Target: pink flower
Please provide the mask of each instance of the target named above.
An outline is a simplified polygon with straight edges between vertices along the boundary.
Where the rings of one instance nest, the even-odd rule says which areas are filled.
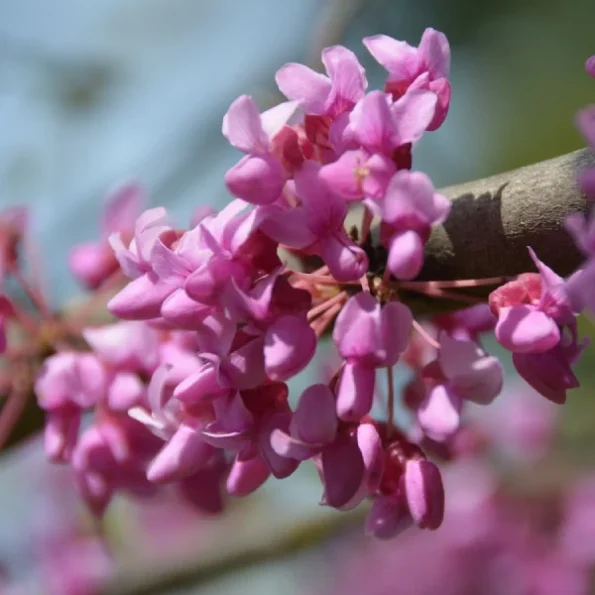
[[[437,95],[438,101],[433,118],[427,130],[435,130],[442,124],[448,112],[451,93],[451,87],[448,79],[450,67],[450,50],[446,35],[428,27],[423,33],[419,47],[415,49],[405,42],[399,41],[385,35],[380,35],[364,38],[363,43],[376,60],[388,71],[389,75],[385,86],[386,91],[393,94],[395,99],[402,96],[408,89],[429,89]]]
[[[444,196],[435,192],[434,186],[428,176],[420,172],[401,170],[394,175],[388,185],[384,199],[380,201],[367,201],[368,206],[382,218],[381,239],[388,250],[387,267],[394,276],[407,281],[417,276],[423,264],[423,247],[429,236],[432,227],[445,221],[450,210],[450,201]]]
[[[5,351],[7,346],[6,325],[6,321],[14,316],[14,309],[11,302],[6,295],[0,293],[0,355]]]
[[[226,173],[225,179],[227,187],[232,194],[254,204],[269,204],[275,201],[280,195],[286,180],[285,173],[281,164],[275,155],[270,150],[273,139],[295,112],[297,107],[297,102],[286,102],[272,108],[261,115],[251,97],[242,95],[232,103],[223,120],[223,134],[233,146],[247,155]]]
[[[347,200],[359,200],[367,197],[379,200],[383,199],[390,179],[400,165],[394,153],[405,146],[409,152],[411,145],[420,139],[433,115],[436,99],[434,93],[419,90],[408,92],[394,103],[382,92],[372,91],[359,101],[350,114],[348,125],[342,134],[349,139],[349,143],[361,147],[343,153],[335,162],[324,166],[320,174],[332,191]]]
[[[431,439],[441,442],[453,435],[459,429],[461,409],[465,400],[485,405],[490,403],[502,391],[503,373],[501,365],[495,357],[489,356],[474,342],[466,339],[455,339],[443,332],[439,335],[440,349],[436,360],[428,365],[422,373],[424,377],[430,384],[430,390],[418,407],[417,418],[422,429]]]
[[[358,280],[368,269],[368,260],[363,250],[348,236],[343,227],[347,209],[346,202],[330,193],[325,183],[319,177],[320,166],[312,161],[307,161],[295,176],[294,192],[301,205],[292,208],[274,205],[262,209],[260,216],[262,220],[260,227],[269,237],[292,248],[304,249],[313,254],[318,254],[328,266],[334,278],[340,282]]]
[[[529,274],[521,276],[516,280],[509,282],[492,293],[490,297],[490,304],[498,319],[495,329],[496,338],[506,348],[515,353],[542,353],[551,349],[560,342],[562,326],[576,327],[575,314],[564,280],[538,259],[534,252],[529,248],[532,257],[539,271],[539,275]]]
[[[334,341],[345,362],[337,387],[337,413],[341,419],[357,421],[369,412],[372,406],[375,383],[375,368],[380,367],[389,367],[395,365],[407,345],[412,322],[411,310],[399,302],[390,302],[382,306],[378,300],[368,293],[361,292],[348,300],[337,318],[333,334]]]
[[[280,91],[289,99],[299,102],[299,107],[307,114],[337,116],[347,110],[351,109],[364,94],[367,84],[364,70],[353,53],[349,50],[341,46],[335,46],[323,49],[322,60],[328,76],[320,74],[301,64],[293,63],[287,64],[278,71],[275,78]]]
[[[10,270],[18,265],[19,253],[19,249],[26,232],[28,224],[28,212],[25,207],[16,206],[3,209],[0,213],[0,288],[7,274]]]
[[[129,182],[116,188],[108,195],[102,216],[99,241],[80,244],[72,249],[69,256],[69,266],[75,277],[90,289],[94,289],[101,285],[110,275],[117,271],[119,265],[110,246],[108,239],[111,234],[119,233],[125,236],[132,236],[136,219],[140,212],[141,206],[144,201],[144,194],[142,190],[137,184]]]
[[[595,105],[591,105],[579,111],[576,117],[576,124],[591,149],[595,150]],[[579,174],[578,180],[579,186],[584,193],[588,198],[595,199],[595,167],[588,167]],[[592,58],[590,63],[595,63]],[[590,67],[595,70],[593,66]]]

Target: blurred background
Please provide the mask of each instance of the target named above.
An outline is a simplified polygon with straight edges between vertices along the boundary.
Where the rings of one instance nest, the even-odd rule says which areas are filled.
[[[493,3],[474,0],[99,0],[84,3],[73,0],[3,0],[0,9],[0,205],[29,204],[35,240],[43,256],[46,281],[55,303],[62,304],[78,291],[65,266],[67,251],[74,243],[95,237],[104,193],[118,181],[135,177],[148,189],[151,205],[165,205],[182,224],[200,204],[220,207],[228,200],[222,175],[239,157],[221,135],[221,120],[230,103],[241,93],[252,94],[263,110],[279,101],[273,73],[288,60],[318,66],[321,48],[340,42],[356,52],[367,69],[371,88],[382,85],[383,74],[361,45],[361,37],[381,33],[416,44],[426,26],[446,32],[451,45],[453,98],[446,124],[423,139],[414,156],[415,167],[426,171],[438,186],[470,180],[562,154],[585,145],[572,124],[576,110],[595,101],[595,82],[584,74],[584,60],[595,51],[595,2],[591,0],[502,0]],[[590,579],[590,552],[557,555],[569,543],[595,541],[595,496],[582,482],[593,462],[595,411],[591,402],[593,357],[590,352],[578,373],[583,383],[560,418],[535,395],[529,395],[529,412],[506,405],[478,424],[488,438],[490,457],[453,465],[448,520],[438,535],[412,535],[390,543],[371,543],[362,537],[361,514],[343,516],[317,506],[321,490],[313,472],[305,470],[232,506],[223,519],[206,519],[165,500],[141,507],[118,501],[100,528],[90,521],[77,501],[67,472],[43,464],[40,444],[30,444],[3,456],[0,468],[0,563],[12,579],[8,593],[221,593],[298,594],[369,593],[373,595],[451,593],[580,593]],[[520,456],[527,445],[514,449],[516,422],[524,436],[528,426],[544,443],[529,461]],[[95,532],[107,533],[114,552],[107,554],[93,539]],[[82,574],[78,591],[66,591],[77,575]],[[70,576],[66,586],[54,575]],[[559,500],[563,486],[573,491]],[[526,394],[511,385],[510,394]]]

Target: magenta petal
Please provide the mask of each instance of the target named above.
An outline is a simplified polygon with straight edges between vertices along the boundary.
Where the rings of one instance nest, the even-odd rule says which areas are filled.
[[[329,387],[323,384],[315,384],[306,389],[301,396],[290,426],[292,435],[309,444],[325,444],[333,441],[337,430],[338,422],[335,411],[335,398]]]
[[[277,84],[280,90],[288,99],[299,101],[301,109],[310,114],[324,114],[326,109],[326,104],[330,94],[332,85],[328,77],[322,75],[303,65],[295,63],[289,63],[277,71],[275,78]]]
[[[239,497],[248,495],[263,485],[270,475],[270,472],[266,464],[260,456],[244,460],[236,459],[232,465],[231,469],[226,482],[227,491],[230,495]]]
[[[283,457],[294,459],[299,461],[303,461],[312,457],[315,452],[311,445],[297,439],[280,429],[277,428],[272,431],[270,439],[271,447],[276,454]]]
[[[407,43],[403,41],[399,41],[385,35],[375,35],[363,39],[363,43],[374,58],[381,65],[389,72],[389,80],[393,80],[398,81],[412,78],[419,70],[418,50]]]
[[[399,496],[379,496],[374,499],[372,506],[366,518],[365,527],[366,535],[375,537],[381,539],[390,539],[395,537],[403,531],[412,526],[413,522],[405,504]]]
[[[591,167],[583,170],[578,176],[578,185],[581,190],[588,198],[595,199],[595,167]]]
[[[210,362],[206,362],[197,370],[180,383],[175,389],[173,393],[174,397],[185,403],[196,403],[203,400],[211,400],[217,397],[227,394],[230,388],[229,384],[221,378],[216,367]]]
[[[102,230],[104,237],[115,232],[134,229],[136,220],[141,210],[145,197],[143,189],[138,183],[132,181],[128,181],[117,186],[110,192],[106,202],[102,218]]]
[[[513,353],[513,363],[518,373],[532,388],[551,401],[558,404],[563,404],[566,400],[566,390],[579,387],[578,380],[572,371],[571,364],[564,356],[561,348],[557,347],[545,353]]]
[[[177,484],[180,492],[186,500],[201,511],[210,514],[217,514],[223,511],[223,502],[221,486],[221,482],[226,471],[227,466],[222,459],[197,472],[193,475],[183,479]]]
[[[437,97],[434,92],[426,90],[414,89],[410,89],[406,94],[393,104],[391,111],[396,124],[395,139],[395,145],[399,146],[408,143],[416,143],[421,137],[425,131],[433,121],[436,109]]]
[[[148,273],[133,280],[109,301],[107,306],[110,313],[119,318],[126,320],[146,320],[159,317],[161,306],[166,298],[177,288],[173,285],[166,284],[158,281],[154,274]]]
[[[396,170],[396,166],[393,160],[383,155],[375,154],[370,157],[365,163],[364,170],[368,174],[363,178],[362,185],[363,194],[367,197],[382,200],[386,194],[386,191],[391,178],[394,174]]]
[[[318,253],[328,266],[333,277],[340,282],[346,282],[358,280],[366,273],[369,263],[365,251],[349,238],[345,232],[341,231],[336,234],[323,239],[318,244]]]
[[[366,95],[353,111],[351,115],[351,124],[355,138],[363,147],[373,153],[386,153],[390,155],[391,151],[398,146],[398,141],[395,137],[396,132],[395,125],[386,94],[379,91],[372,91]]]
[[[368,156],[366,153],[360,150],[344,152],[338,160],[322,167],[319,173],[320,177],[334,194],[348,201],[361,200],[363,197],[362,189],[357,175],[357,170],[363,168]]]
[[[349,502],[357,493],[364,478],[364,465],[362,456],[355,439],[349,436],[340,436],[337,441],[323,450],[321,455],[322,473],[324,484],[324,501],[329,507],[340,508]]]
[[[177,430],[173,436],[153,460],[147,471],[147,477],[151,482],[160,483],[170,483],[191,475],[206,464],[215,451],[213,447],[205,442],[196,428],[183,424]]]
[[[112,249],[109,244],[101,242],[90,242],[76,245],[70,252],[68,260],[69,268],[77,279],[91,289],[95,289],[113,273],[118,269],[118,263]]]
[[[588,144],[593,148],[595,148],[595,104],[587,107],[579,111],[576,117],[576,122],[578,127]]]
[[[242,159],[225,174],[225,182],[230,194],[243,199],[252,204],[259,205],[270,204],[280,197],[285,181],[285,176],[283,168],[277,159],[270,155],[259,155],[255,156],[247,156]]]
[[[440,335],[440,343],[442,347],[439,352],[438,360],[443,371],[453,389],[462,398],[481,404],[489,404],[500,393],[503,383],[503,369],[497,358],[485,354],[477,344],[469,340],[459,340],[449,337],[445,332]]]
[[[327,113],[337,115],[354,105],[364,94],[367,84],[365,71],[352,51],[339,45],[323,49],[321,58],[326,70],[332,81],[332,87],[330,95],[327,101]]]
[[[347,421],[358,421],[370,412],[373,403],[376,371],[373,367],[347,362],[342,370],[336,391],[337,393],[337,414],[340,419]]]
[[[46,455],[51,461],[62,462],[70,460],[77,441],[81,418],[79,409],[66,408],[47,412],[45,417],[44,440],[44,446]]]
[[[190,298],[184,289],[179,288],[164,300],[160,312],[164,319],[181,329],[188,330],[197,330],[203,326],[203,319],[211,312],[210,308]]]
[[[386,355],[382,364],[387,367],[395,365],[401,355],[407,347],[409,340],[413,319],[411,311],[407,306],[399,302],[389,302],[382,307],[380,327],[382,335],[382,344]]]
[[[265,362],[263,352],[263,337],[257,337],[230,354],[229,358],[222,363],[222,368],[233,386],[239,390],[243,390],[255,388],[264,383],[266,377],[265,366]]]
[[[424,431],[431,439],[442,442],[450,437],[458,430],[460,423],[460,414],[462,406],[462,402],[460,398],[448,385],[440,384],[432,389],[421,404],[417,413],[418,422]]]
[[[547,351],[560,342],[560,331],[554,320],[546,314],[533,306],[523,305],[501,308],[499,312],[499,318],[495,328],[495,334],[500,344],[510,351],[517,353],[535,353]]]
[[[379,300],[367,292],[361,292],[348,299],[337,317],[333,333],[333,339],[341,356],[345,359],[356,360],[375,365],[379,356],[383,359],[385,356],[381,324],[382,320],[382,310]]]
[[[387,268],[397,279],[406,280],[414,279],[420,272],[423,265],[424,251],[424,245],[422,240],[417,232],[409,230],[397,233],[391,237],[389,247],[389,253],[387,261]]]
[[[357,429],[357,442],[363,459],[365,470],[365,487],[369,493],[374,493],[378,488],[381,480],[384,467],[384,448],[380,437],[374,425],[369,423],[361,423]]]
[[[287,434],[288,434],[291,415],[288,413],[277,413],[268,416],[261,424],[258,438],[261,455],[268,466],[272,474],[278,479],[286,478],[292,474],[298,467],[299,461],[279,455],[273,448],[271,442],[273,432],[278,429]]]
[[[137,374],[126,372],[119,372],[114,378],[109,387],[107,400],[109,407],[115,411],[122,411],[124,412],[133,407],[141,404],[145,395],[145,387]]]
[[[425,67],[433,78],[437,78],[448,77],[450,72],[450,48],[447,38],[443,33],[431,28],[427,28],[423,34],[419,46],[419,52]]]
[[[421,528],[436,530],[441,524],[444,517],[445,494],[440,471],[432,462],[425,460],[411,460],[406,463],[404,481],[407,504],[413,521]]]
[[[257,107],[252,98],[246,95],[242,95],[233,102],[224,117],[223,120],[222,130],[223,134],[235,148],[245,153],[256,153],[266,151],[268,147],[268,139],[262,128],[261,118]]]
[[[314,355],[317,343],[316,335],[304,316],[290,315],[280,316],[266,331],[264,343],[264,362],[267,375],[273,380],[282,381],[294,376],[308,364]]]

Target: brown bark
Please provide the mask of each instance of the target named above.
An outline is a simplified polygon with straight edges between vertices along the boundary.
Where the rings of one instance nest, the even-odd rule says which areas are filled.
[[[576,186],[577,171],[595,163],[593,155],[586,148],[563,156],[495,176],[445,188],[440,190],[453,201],[452,209],[447,221],[434,231],[426,248],[426,262],[420,278],[427,280],[443,280],[477,278],[517,274],[534,269],[526,247],[531,246],[542,260],[561,275],[568,275],[581,263],[581,257],[570,236],[563,227],[563,221],[569,213],[586,210],[587,202]]]

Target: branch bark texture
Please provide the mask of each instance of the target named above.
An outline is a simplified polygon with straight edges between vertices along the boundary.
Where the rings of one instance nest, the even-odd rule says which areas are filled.
[[[595,163],[595,159],[589,150],[584,149],[563,156],[495,176],[439,190],[452,200],[452,209],[447,222],[435,230],[426,246],[426,261],[420,277],[424,280],[443,280],[477,278],[520,274],[534,269],[526,247],[531,246],[545,263],[561,275],[568,275],[581,263],[581,256],[562,223],[569,213],[587,210],[587,201],[576,186],[577,173],[582,169]]]

